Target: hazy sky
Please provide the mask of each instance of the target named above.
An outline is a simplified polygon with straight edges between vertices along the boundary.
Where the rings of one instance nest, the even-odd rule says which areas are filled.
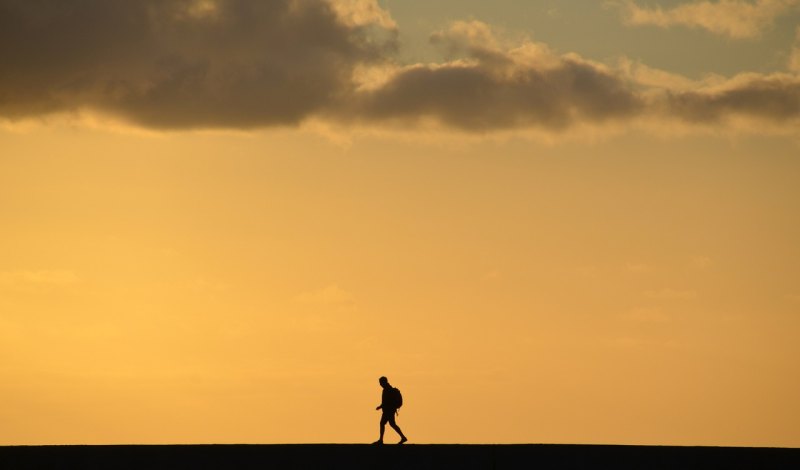
[[[0,402],[0,444],[373,442],[377,434],[381,374],[402,390],[406,402],[398,420],[411,442],[563,443],[800,446],[800,375],[800,28],[800,0],[643,1],[199,0],[0,0]]]

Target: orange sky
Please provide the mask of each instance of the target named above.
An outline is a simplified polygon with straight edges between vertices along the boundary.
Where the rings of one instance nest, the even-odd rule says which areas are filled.
[[[330,74],[333,93],[352,93],[348,105],[304,94],[304,108],[239,111],[250,98],[275,104],[294,84],[260,95],[258,83],[245,82],[249,95],[215,81],[200,87],[212,102],[192,107],[177,87],[172,98],[105,96],[102,87],[73,92],[78,85],[15,84],[0,107],[0,423],[0,444],[373,442],[377,434],[381,374],[402,390],[406,402],[398,420],[412,443],[578,443],[800,446],[797,359],[800,355],[800,172],[796,74],[781,61],[783,69],[697,78],[635,65],[633,70],[549,50],[541,43],[496,39],[487,23],[438,24],[438,39],[463,45],[467,59],[437,63],[352,66],[364,89],[343,91],[338,60],[313,72]],[[369,0],[337,17],[331,36],[364,25],[402,31],[409,11],[369,10]],[[217,21],[225,2],[177,2],[183,8],[175,21]],[[465,117],[475,76],[498,88],[481,113]],[[678,25],[650,25],[662,34],[733,35]],[[647,17],[637,25],[606,8],[606,20],[621,31],[647,29]],[[0,59],[31,76],[42,72],[3,48]],[[551,99],[571,110],[518,107],[515,99]],[[272,59],[302,76],[309,63],[275,55]],[[131,67],[146,77],[142,56],[132,52]],[[342,48],[337,60],[357,58],[354,43]],[[178,28],[171,47],[195,37]],[[780,14],[754,28],[781,28]],[[542,78],[546,94],[519,76]],[[629,103],[606,113],[609,97]],[[575,72],[574,88],[554,86]],[[790,52],[794,31],[782,28]],[[442,96],[455,79],[453,101]],[[783,93],[781,108],[768,93]],[[92,73],[110,74],[117,62]],[[163,94],[172,81],[153,87]],[[476,37],[490,48],[477,50]]]

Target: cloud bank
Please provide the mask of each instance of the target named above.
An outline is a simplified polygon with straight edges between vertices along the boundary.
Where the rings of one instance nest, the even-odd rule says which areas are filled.
[[[722,128],[735,121],[757,122],[756,129],[788,129],[796,134],[800,121],[800,76],[794,73],[748,74],[701,83],[625,61],[613,67],[571,54],[558,54],[543,44],[528,41],[509,44],[497,39],[488,25],[478,22],[457,22],[430,37],[433,46],[442,48],[450,59],[439,63],[397,64],[397,24],[374,0],[329,1],[319,0],[73,0],[0,0],[0,118],[21,119],[57,113],[89,111],[112,115],[142,127],[161,130],[207,128],[247,129],[296,125],[316,118],[347,126],[438,126],[472,133],[525,129],[561,132],[581,126],[630,125],[641,121]]]
[[[580,121],[598,122],[629,117],[641,111],[644,104],[631,85],[600,64],[591,63],[575,55],[558,56],[541,44],[527,43],[509,50],[499,46],[486,25],[478,22],[457,22],[450,29],[433,35],[431,41],[464,58],[441,64],[419,64],[398,68],[382,83],[355,97],[353,115],[362,120],[390,120],[413,121],[427,118],[466,130],[488,130],[532,126],[561,129]]]
[[[800,0],[756,0],[755,2],[744,0],[697,1],[683,4],[667,9],[659,7],[641,7],[633,0],[623,0],[610,2],[622,9],[626,23],[633,25],[652,25],[661,27],[682,26],[705,29],[710,32],[738,39],[757,37],[763,30],[772,25],[775,18],[788,12],[800,4]]]
[[[392,46],[391,40],[380,42],[369,32],[373,19],[382,30],[388,28],[384,16],[371,17],[365,2],[352,2],[349,8],[333,8],[328,2],[311,0],[70,0],[0,0],[0,114],[9,118],[90,108],[119,115],[140,125],[158,128],[218,127],[246,127],[293,124],[332,103],[348,90],[353,66],[380,60]]]

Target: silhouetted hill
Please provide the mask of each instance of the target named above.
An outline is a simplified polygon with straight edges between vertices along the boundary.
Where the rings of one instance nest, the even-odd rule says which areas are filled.
[[[262,469],[412,469],[511,469],[520,468],[549,469],[643,468],[652,469],[779,468],[800,468],[800,449],[764,448],[638,446],[570,445],[389,445],[382,446],[322,444],[297,445],[171,445],[55,446],[22,446],[0,447],[0,469],[196,469],[201,468]]]

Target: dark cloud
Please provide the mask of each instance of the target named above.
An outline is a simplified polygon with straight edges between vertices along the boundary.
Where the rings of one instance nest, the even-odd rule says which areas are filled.
[[[721,88],[709,90],[677,92],[670,92],[667,96],[667,114],[689,122],[713,124],[722,122],[730,117],[747,117],[780,123],[800,120],[800,77],[786,74],[777,74],[770,76],[754,75],[733,80]]]
[[[477,22],[458,22],[431,37],[432,44],[443,49],[449,60],[440,64],[395,65],[394,24],[373,0],[330,3],[317,0],[0,0],[0,118],[14,119],[87,109],[109,113],[145,127],[164,129],[199,128],[249,128],[297,124],[314,115],[343,122],[368,124],[433,122],[470,132],[535,127],[561,131],[577,124],[628,123],[643,117],[660,121],[721,125],[732,115],[790,127],[800,121],[800,76],[787,74],[742,76],[715,87],[671,88],[642,82],[625,70],[606,67],[571,54],[557,55],[539,43],[500,44],[487,25]],[[371,68],[379,80],[361,81]]]
[[[441,66],[412,67],[398,73],[381,87],[363,94],[357,114],[361,119],[418,119],[431,118],[455,127],[470,130],[488,130],[528,126],[540,126],[556,129],[563,129],[577,122],[598,122],[629,117],[641,112],[644,104],[628,83],[613,75],[589,64],[573,60],[564,60],[555,67],[539,69],[534,66],[515,66],[507,73],[498,73],[484,63],[467,64],[457,63]]]
[[[295,123],[333,102],[350,89],[353,66],[380,59],[391,44],[375,42],[364,27],[346,25],[325,1],[308,0],[134,0],[0,0],[0,114],[12,118],[91,107],[123,116],[145,126],[171,128],[196,127],[246,127]]]
[[[381,86],[361,94],[356,114],[359,118],[400,120],[433,119],[464,130],[489,130],[530,126],[563,129],[576,122],[596,122],[627,117],[640,112],[643,104],[631,83],[598,66],[574,56],[560,57],[540,45],[528,44],[515,49],[500,46],[487,25],[474,21],[454,23],[449,30],[433,33],[431,43],[443,48],[453,59],[444,65],[411,66],[400,70]]]

